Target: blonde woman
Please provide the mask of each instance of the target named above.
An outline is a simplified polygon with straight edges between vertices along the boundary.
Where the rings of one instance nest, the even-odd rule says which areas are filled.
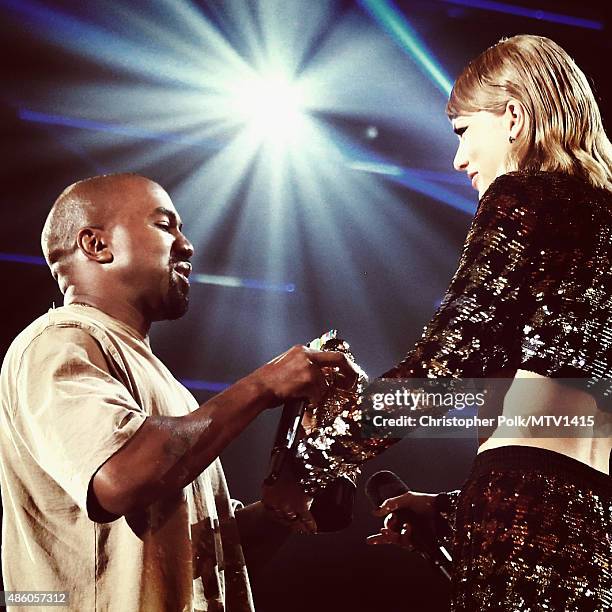
[[[559,45],[544,37],[523,35],[501,40],[472,61],[457,79],[446,109],[460,142],[453,167],[468,174],[480,200],[455,273],[443,301],[412,351],[382,378],[508,378],[508,389],[503,400],[503,415],[581,415],[594,425],[580,437],[553,435],[544,428],[525,428],[495,433],[480,445],[472,470],[461,491],[435,495],[409,493],[383,503],[381,516],[405,506],[433,520],[437,512],[447,513],[453,526],[453,606],[455,610],[607,610],[612,608],[612,492],[608,463],[610,455],[610,408],[604,397],[612,390],[612,146],[603,129],[600,113],[585,75]],[[361,428],[362,409],[356,405],[346,420],[347,428],[326,429],[327,444],[321,445],[321,431],[314,431],[301,443],[298,469],[305,490],[310,494],[332,480],[342,470],[359,464],[386,448],[393,440],[367,439]],[[369,542],[411,544],[409,524],[400,535],[388,525]],[[593,391],[567,384],[569,378],[590,380]]]

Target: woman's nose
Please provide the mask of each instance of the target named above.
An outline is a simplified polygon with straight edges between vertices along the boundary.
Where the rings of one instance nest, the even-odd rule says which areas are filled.
[[[462,171],[466,169],[468,162],[467,156],[466,156],[464,148],[461,142],[457,149],[454,159],[453,163],[454,169],[458,171]]]

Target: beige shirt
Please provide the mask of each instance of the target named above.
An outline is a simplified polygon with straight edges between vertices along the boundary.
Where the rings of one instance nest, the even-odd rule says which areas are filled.
[[[216,460],[190,486],[151,505],[144,510],[108,523],[95,523],[88,515],[87,494],[90,481],[99,467],[131,438],[149,415],[182,416],[197,408],[197,402],[153,354],[148,341],[131,328],[96,309],[73,305],[52,310],[32,323],[14,340],[5,357],[0,378],[0,482],[3,506],[2,568],[6,590],[69,591],[69,609],[77,611],[147,612],[204,610],[240,612],[254,609],[234,515],[220,461]]]

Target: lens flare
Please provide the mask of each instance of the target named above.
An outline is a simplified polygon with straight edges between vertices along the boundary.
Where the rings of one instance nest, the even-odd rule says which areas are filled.
[[[305,111],[306,100],[303,89],[298,82],[293,82],[285,74],[270,72],[262,74],[257,73],[239,82],[231,89],[232,97],[230,101],[231,111],[250,128],[261,141],[274,140],[290,140],[302,131],[306,120]]]

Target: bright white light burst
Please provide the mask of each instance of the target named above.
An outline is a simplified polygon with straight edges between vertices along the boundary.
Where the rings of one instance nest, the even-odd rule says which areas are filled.
[[[273,141],[285,141],[295,140],[303,130],[306,119],[306,112],[307,101],[303,86],[299,82],[293,81],[281,72],[272,72],[264,74],[255,73],[235,83],[232,88],[231,112],[235,113],[237,118],[247,127],[260,142]]]
[[[406,57],[403,50],[362,10],[363,1],[346,10],[339,0],[228,0],[219,3],[190,0],[158,0],[149,3],[110,0],[72,4],[88,5],[86,12],[44,7],[71,3],[9,2],[45,39],[78,58],[99,65],[95,78],[67,79],[32,89],[31,106],[60,121],[55,132],[69,151],[65,164],[73,164],[75,153],[98,171],[119,172],[131,169],[164,179],[202,256],[197,265],[217,278],[262,278],[274,284],[295,282],[298,288],[292,300],[280,300],[277,292],[267,292],[261,301],[250,292],[219,292],[205,301],[201,316],[203,336],[216,340],[229,330],[248,333],[254,363],[269,358],[272,338],[304,338],[321,327],[322,316],[357,321],[339,309],[342,301],[363,305],[359,313],[375,313],[387,297],[405,295],[406,264],[421,250],[439,262],[454,252],[442,253],[435,234],[382,179],[403,179],[402,168],[367,151],[369,139],[377,137],[373,128],[356,137],[337,119],[348,118],[346,125],[398,126],[409,131],[414,141],[448,145],[448,153],[430,157],[452,160],[454,143],[438,92]],[[368,318],[371,337],[396,341],[384,316]],[[382,270],[388,288],[379,296],[366,274],[368,270]],[[432,193],[425,179],[416,176],[417,191]],[[232,318],[243,315],[257,324],[247,329]]]

